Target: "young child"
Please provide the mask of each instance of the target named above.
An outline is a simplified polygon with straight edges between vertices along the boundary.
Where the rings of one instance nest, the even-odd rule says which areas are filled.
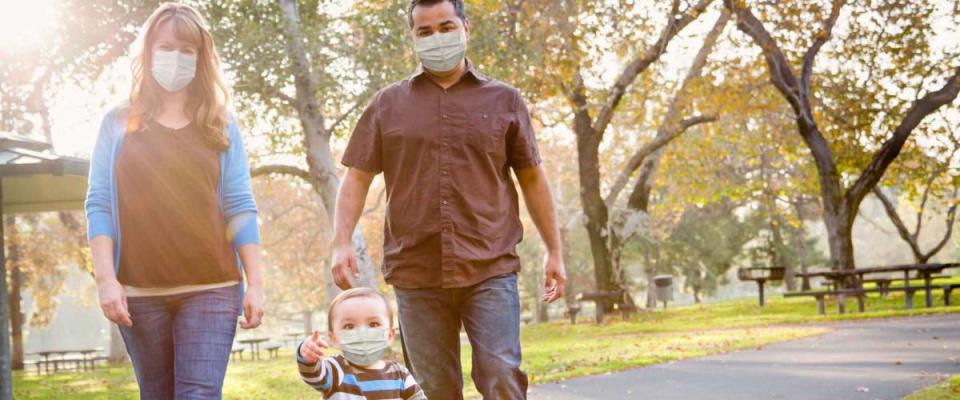
[[[324,399],[403,399],[426,400],[423,392],[410,373],[397,362],[382,360],[384,354],[391,345],[395,335],[393,327],[393,313],[385,297],[373,289],[361,287],[347,290],[339,294],[331,303],[328,310],[328,330],[330,343],[341,350],[341,354],[334,357],[325,357],[325,350],[328,346],[320,337],[320,332],[316,331],[298,346],[297,358],[299,371],[305,383],[323,393]]]

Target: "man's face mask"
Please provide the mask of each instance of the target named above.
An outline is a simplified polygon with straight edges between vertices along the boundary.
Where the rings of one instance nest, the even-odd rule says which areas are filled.
[[[457,67],[464,58],[467,44],[465,30],[461,30],[442,33],[435,33],[429,36],[423,37],[419,37],[415,39],[415,49],[418,57],[424,68],[431,71],[443,73],[451,71]]]
[[[350,330],[345,330],[339,333],[340,349],[347,360],[352,363],[359,366],[368,366],[373,364],[382,359],[384,354],[389,347],[388,338],[388,333],[386,328],[361,328]]]
[[[197,57],[195,54],[188,54],[177,51],[168,51],[158,50],[154,52],[152,62],[152,73],[153,77],[158,84],[166,90],[170,92],[176,92],[184,88],[191,83],[195,76]]]

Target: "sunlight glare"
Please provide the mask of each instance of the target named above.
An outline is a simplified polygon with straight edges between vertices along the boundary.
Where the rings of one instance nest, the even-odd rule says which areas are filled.
[[[56,0],[0,0],[0,52],[8,54],[15,54],[29,50],[33,47],[46,43],[53,31],[55,20],[54,8]]]

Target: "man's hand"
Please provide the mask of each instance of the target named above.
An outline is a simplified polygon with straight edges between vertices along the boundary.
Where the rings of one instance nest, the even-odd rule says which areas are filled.
[[[353,249],[352,244],[348,244],[342,245],[335,246],[333,257],[335,263],[332,267],[332,273],[334,281],[339,288],[345,290],[353,287],[353,279],[358,279],[360,275],[357,259]]]
[[[314,364],[320,361],[325,355],[324,349],[329,348],[326,342],[321,339],[319,330],[315,330],[311,336],[306,338],[302,343],[299,350],[299,354],[302,359],[308,363]]]
[[[244,329],[252,329],[257,328],[261,324],[264,313],[264,298],[263,291],[261,286],[248,286],[245,291],[243,302],[244,312],[244,319],[240,323],[240,327]]]
[[[542,300],[547,303],[552,303],[563,297],[566,279],[565,269],[561,255],[554,252],[549,252],[546,257],[544,265],[545,274],[544,287],[544,294]]]
[[[101,282],[97,281],[98,294],[101,308],[105,317],[109,320],[119,325],[128,327],[132,326],[132,321],[127,304],[127,298],[124,290],[121,284],[115,279],[106,279]]]

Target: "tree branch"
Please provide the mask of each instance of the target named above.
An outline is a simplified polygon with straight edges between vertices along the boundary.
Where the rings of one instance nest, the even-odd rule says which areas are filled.
[[[949,209],[945,219],[946,231],[940,242],[926,254],[924,256],[928,259],[943,249],[952,236],[952,231],[954,227],[957,213],[958,206],[960,204],[954,203]],[[954,191],[954,198],[957,194],[957,188]]]
[[[361,215],[365,216],[377,210],[381,207],[382,202],[386,189],[382,187],[378,194],[377,199],[375,204],[369,208],[363,211]]]
[[[360,96],[356,102],[347,111],[342,114],[327,128],[326,127],[326,132],[330,132],[332,134],[336,129],[342,123],[356,110],[364,103],[368,100],[366,94],[365,94]]]
[[[953,75],[949,77],[943,87],[927,94],[915,102],[892,135],[874,155],[869,164],[845,195],[848,207],[855,208],[867,193],[876,185],[892,162],[899,154],[904,144],[915,128],[929,115],[933,113],[943,106],[952,102],[960,92],[960,68],[957,68]]]
[[[832,36],[832,30],[839,16],[840,10],[844,4],[844,0],[833,0],[831,11],[827,19],[823,23],[822,29],[816,33],[814,41],[803,57],[803,61],[801,73],[800,95],[805,101],[809,101],[809,85],[815,59],[821,48]],[[811,107],[808,102],[807,107]]]
[[[692,6],[682,13],[679,12],[679,1],[674,1],[667,25],[656,42],[650,46],[630,62],[621,72],[618,78],[608,91],[608,100],[598,113],[597,117],[593,124],[594,131],[602,135],[611,121],[615,110],[625,94],[628,87],[635,81],[637,76],[644,71],[664,53],[669,43],[675,36],[703,13],[713,0],[701,0],[696,4]]]
[[[920,259],[922,255],[922,253],[917,242],[917,237],[911,234],[902,220],[895,206],[882,190],[879,186],[875,186],[873,192],[878,199],[882,204],[889,218],[894,225],[900,237],[910,246],[911,250],[914,254],[915,258]]]
[[[615,202],[620,193],[629,181],[629,177],[640,167],[648,156],[665,146],[692,126],[717,120],[717,116],[697,116],[679,122],[681,111],[688,103],[687,99],[691,86],[700,76],[709,56],[730,18],[730,12],[724,9],[715,24],[705,37],[702,45],[695,57],[690,68],[681,85],[672,99],[655,137],[651,142],[638,149],[628,162],[625,168],[615,182],[604,202],[610,208]]]
[[[643,146],[634,153],[620,174],[611,188],[605,201],[608,207],[612,206],[616,199],[629,181],[630,177],[643,163],[650,155],[664,147],[691,127],[703,123],[714,122],[718,119],[717,116],[711,115],[709,116],[697,116],[683,120],[680,124],[669,129],[664,130],[651,141]]]
[[[257,177],[269,175],[285,175],[299,178],[309,183],[311,182],[310,173],[307,171],[298,167],[286,165],[274,164],[276,165],[265,165],[257,167],[251,169],[251,177]]]

